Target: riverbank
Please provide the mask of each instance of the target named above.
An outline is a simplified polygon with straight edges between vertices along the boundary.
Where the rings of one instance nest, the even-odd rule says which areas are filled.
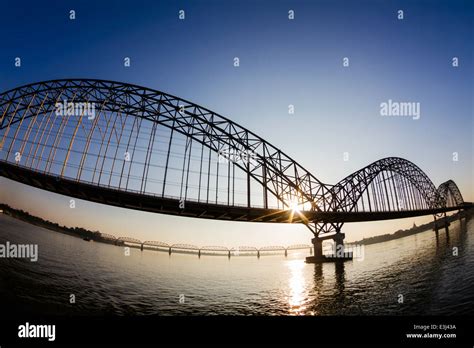
[[[79,227],[75,227],[71,228],[66,226],[61,226],[58,224],[32,215],[27,212],[13,208],[5,204],[0,204],[0,211],[4,214],[37,226],[53,231],[69,235],[89,241],[94,241],[108,244],[123,245],[126,243],[121,240],[114,240],[98,231],[92,231]],[[367,245],[380,243],[413,235],[434,228],[434,220],[432,222],[404,230],[399,230],[393,233],[366,238],[352,243],[350,244],[358,244]],[[452,222],[459,219],[459,212],[447,217],[448,221]],[[474,215],[474,209],[470,209],[462,212],[464,215],[469,217]]]
[[[413,227],[409,229],[403,230],[399,230],[393,233],[389,234],[385,234],[367,238],[354,242],[354,244],[360,244],[367,245],[380,243],[409,236],[429,230],[435,229],[434,228],[435,223],[434,220],[432,222],[425,224]],[[450,223],[459,219],[459,212],[447,217],[448,222]],[[469,209],[462,212],[463,216],[470,217],[474,214],[474,209]]]
[[[98,242],[110,244],[114,244],[110,240],[103,237],[99,231],[91,231],[80,227],[76,227],[72,228],[65,226],[61,226],[58,224],[32,215],[27,212],[13,208],[5,204],[0,204],[0,211],[4,214],[11,217],[31,224],[40,227],[56,232],[62,233],[88,241],[92,240]]]

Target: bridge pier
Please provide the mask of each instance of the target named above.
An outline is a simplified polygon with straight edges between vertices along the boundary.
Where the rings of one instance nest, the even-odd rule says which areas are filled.
[[[323,257],[322,248],[322,240],[315,236],[311,241],[313,245],[313,250],[314,252],[312,257],[311,255],[311,258],[316,259],[320,259]],[[309,257],[305,259],[308,262]]]
[[[445,213],[444,216],[440,219],[436,219],[436,215],[434,218],[434,225],[433,229],[435,232],[437,240],[438,239],[439,229],[445,228],[446,237],[449,238],[449,228],[450,224],[446,215]]]
[[[468,215],[466,214],[466,210],[462,209],[458,211],[459,221],[461,231],[464,231],[466,228],[468,219]]]
[[[344,233],[341,234],[340,227],[335,227],[336,233],[333,235],[326,237],[320,237],[316,235],[311,241],[313,245],[314,254],[312,256],[306,257],[306,263],[312,263],[335,262],[343,262],[348,260],[352,260],[353,256],[351,252],[345,252],[344,247],[343,241],[345,237]],[[333,239],[334,243],[334,253],[331,255],[324,255],[322,251],[322,242],[326,239]]]
[[[334,241],[334,254],[336,255],[340,255],[344,254],[344,245],[343,241],[345,237],[345,235],[339,231],[334,237],[333,239]]]
[[[467,215],[465,210],[463,209],[462,209],[458,211],[459,220],[460,224],[462,224],[462,220],[467,221]]]

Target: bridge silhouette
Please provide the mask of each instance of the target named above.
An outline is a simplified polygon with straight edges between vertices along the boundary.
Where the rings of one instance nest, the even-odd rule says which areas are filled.
[[[312,255],[312,246],[304,244],[297,244],[286,246],[277,245],[256,247],[254,246],[240,246],[236,248],[230,248],[223,246],[198,246],[190,244],[177,243],[171,244],[159,241],[142,241],[135,238],[125,237],[116,237],[116,236],[104,233],[100,233],[100,242],[105,240],[119,246],[130,246],[138,248],[142,251],[145,249],[159,251],[166,251],[170,256],[173,252],[184,253],[189,253],[196,254],[200,257],[203,255],[225,255],[230,259],[233,254],[233,256],[250,255],[254,255],[260,258],[261,254],[271,254],[282,253],[287,257],[289,251],[296,251],[307,250]]]
[[[471,208],[473,203],[465,203],[455,181],[449,180],[436,187],[426,174],[410,161],[396,157],[381,159],[351,174],[334,185],[324,183],[286,154],[251,131],[212,111],[178,97],[147,88],[125,83],[92,79],[64,79],[34,83],[0,93],[0,175],[19,182],[45,190],[102,204],[165,214],[232,221],[304,224],[313,234],[314,257],[306,258],[308,262],[333,261],[322,254],[322,241],[328,239],[343,247],[344,233],[340,232],[344,223],[413,217],[432,214],[443,225],[447,212]]]

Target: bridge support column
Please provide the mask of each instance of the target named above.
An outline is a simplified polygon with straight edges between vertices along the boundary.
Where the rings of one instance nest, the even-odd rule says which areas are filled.
[[[433,231],[435,231],[436,235],[437,237],[438,235],[438,231],[440,227],[439,221],[436,217],[435,215],[434,217],[434,222]]]
[[[315,236],[311,241],[313,245],[314,255],[313,253],[313,258],[322,258],[323,255],[322,250],[322,240]]]
[[[322,240],[317,236],[315,236],[311,241],[313,245],[313,252],[312,256],[306,257],[306,263],[320,263],[324,262],[324,256],[322,252]]]
[[[450,224],[446,215],[446,213],[444,213],[443,222],[444,227],[446,235],[446,238],[449,239],[449,228],[447,228],[451,225]]]
[[[352,253],[345,253],[344,249],[344,245],[343,241],[345,236],[341,231],[341,225],[333,226],[332,227],[335,234],[332,234],[320,237],[317,234],[311,241],[313,245],[314,255],[306,258],[307,263],[337,262],[341,262],[349,260],[352,260]],[[323,255],[322,246],[322,242],[326,239],[333,239],[335,244],[334,247],[334,255]]]
[[[459,217],[459,222],[461,231],[465,231],[467,226],[468,217],[465,210],[461,209],[458,213]]]
[[[434,230],[436,235],[436,239],[438,239],[439,233],[439,229],[445,228],[445,231],[447,239],[449,239],[449,228],[450,224],[446,215],[445,213],[444,215],[441,219],[437,219],[435,215],[434,221],[434,225],[433,230]]]
[[[463,218],[466,223],[467,219],[467,215],[465,211],[465,210],[460,209],[458,213],[459,219],[460,224],[462,224],[462,223]]]
[[[448,228],[450,224],[447,219],[448,218],[445,218],[444,225],[446,237],[446,239],[448,242],[450,238],[449,233],[449,228]]]
[[[336,234],[333,238],[334,242],[334,256],[339,257],[344,257],[344,245],[343,241],[345,237],[345,235],[339,231]]]

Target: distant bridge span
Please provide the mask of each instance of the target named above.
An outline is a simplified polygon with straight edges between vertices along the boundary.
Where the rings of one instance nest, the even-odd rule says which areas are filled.
[[[254,133],[224,117],[184,99],[151,89],[119,82],[89,79],[66,79],[35,83],[13,89],[0,94],[0,175],[42,189],[103,204],[158,213],[223,220],[286,223],[303,223],[318,237],[340,232],[341,224],[348,222],[381,220],[443,213],[470,207],[471,203],[465,203],[454,181],[448,180],[437,188],[422,170],[407,160],[395,157],[381,159],[348,176],[335,185],[324,184],[290,157]]]

